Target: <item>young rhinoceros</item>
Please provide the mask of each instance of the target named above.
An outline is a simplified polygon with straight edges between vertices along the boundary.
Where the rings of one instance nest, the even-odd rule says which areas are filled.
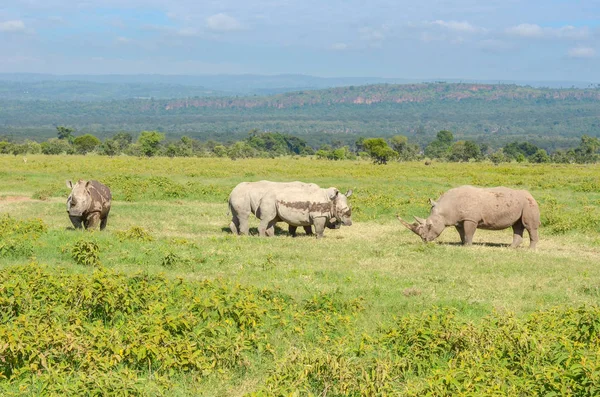
[[[530,239],[530,248],[534,249],[538,240],[538,228],[540,224],[540,216],[538,204],[529,192],[522,190],[515,190],[504,187],[484,188],[479,188],[471,186],[462,186],[448,190],[436,202],[430,199],[431,209],[430,216],[426,219],[415,217],[416,223],[410,224],[398,216],[399,221],[405,226],[421,237],[424,242],[432,241],[439,236],[446,227],[454,226],[459,233],[463,245],[471,245],[476,228],[490,230],[501,230],[512,226],[513,232],[512,248],[520,245],[523,239],[523,230],[527,229]]]
[[[73,184],[70,180],[66,182],[68,188],[72,189],[67,201],[67,210],[70,219],[75,228],[81,229],[83,225],[87,229],[95,229],[100,223],[100,230],[103,230],[106,226],[111,206],[111,202],[112,196],[109,188],[97,181],[93,180],[87,181],[79,180],[77,184]]]
[[[273,236],[273,226],[279,221],[283,221],[294,227],[302,226],[307,227],[314,225],[317,238],[323,237],[324,228],[330,224],[342,224],[348,226],[352,225],[351,214],[351,209],[346,199],[352,195],[351,189],[345,195],[340,193],[336,188],[323,189],[304,186],[281,189],[273,188],[266,193],[261,200],[256,214],[261,220],[259,227],[259,236]]]
[[[232,217],[230,228],[233,234],[249,235],[249,225],[248,223],[250,214],[256,214],[261,199],[271,188],[283,189],[297,187],[304,187],[316,189],[320,189],[318,185],[310,183],[305,183],[297,181],[293,182],[275,182],[263,180],[255,182],[240,182],[232,191],[228,200],[229,207]],[[295,236],[296,234],[297,226],[289,225],[289,231],[290,235]],[[304,226],[305,234],[312,235],[312,230],[311,226]],[[339,228],[339,224],[333,223],[328,223],[327,228]]]

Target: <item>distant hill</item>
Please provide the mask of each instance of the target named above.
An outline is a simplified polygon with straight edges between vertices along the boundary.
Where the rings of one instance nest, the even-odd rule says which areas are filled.
[[[535,87],[560,88],[590,88],[590,82],[542,81],[467,81],[452,79],[429,79],[425,80],[402,78],[356,77],[328,78],[305,75],[287,74],[269,76],[248,74],[244,75],[62,75],[40,74],[0,74],[0,97],[7,99],[111,100],[116,99],[129,99],[137,97],[169,98],[199,96],[225,95],[267,95],[304,90],[315,90],[339,87],[381,84],[406,84],[442,81],[449,83],[512,84]]]
[[[357,137],[405,135],[415,142],[423,144],[431,140],[439,130],[448,129],[459,139],[473,139],[496,146],[522,138],[550,150],[576,145],[582,134],[600,136],[600,88],[574,89],[537,88],[529,86],[499,84],[436,83],[384,84],[338,87],[321,90],[304,90],[265,96],[212,96],[208,94],[169,99],[153,95],[151,99],[131,99],[100,101],[15,100],[0,99],[0,134],[18,139],[39,137],[44,139],[56,135],[55,125],[73,126],[81,133],[90,132],[102,137],[121,131],[159,130],[174,138],[184,135],[202,139],[228,140],[246,136],[249,130],[256,128],[262,131],[277,131],[301,136],[314,146],[335,141],[351,144]],[[174,90],[186,87],[175,85]]]

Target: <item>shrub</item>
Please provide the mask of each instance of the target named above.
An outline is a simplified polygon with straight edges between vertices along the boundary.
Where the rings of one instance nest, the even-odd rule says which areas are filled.
[[[120,241],[130,240],[145,241],[153,241],[154,237],[151,235],[141,227],[137,226],[134,226],[129,229],[124,231],[116,231],[115,233]]]
[[[77,241],[70,250],[71,256],[75,261],[78,264],[86,266],[100,266],[99,253],[100,255],[100,248],[96,242],[82,239]]]

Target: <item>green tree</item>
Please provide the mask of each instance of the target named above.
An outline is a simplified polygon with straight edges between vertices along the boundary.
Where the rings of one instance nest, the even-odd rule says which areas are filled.
[[[533,155],[538,151],[539,147],[536,146],[528,142],[519,142],[515,141],[504,146],[503,151],[506,157],[519,161],[519,154],[526,158],[528,158]]]
[[[452,144],[454,138],[452,132],[446,130],[442,130],[437,133],[436,139],[426,146],[424,151],[426,156],[432,158],[445,158],[447,155]]]
[[[137,142],[143,155],[151,157],[157,154],[161,143],[165,140],[165,135],[156,131],[142,131],[138,138]]]
[[[597,153],[600,148],[600,139],[586,135],[581,136],[581,141],[579,147],[575,149],[576,157],[576,161],[579,163],[592,163],[598,161],[598,157]]]
[[[99,139],[91,134],[87,134],[77,137],[73,141],[73,146],[76,153],[81,154],[85,154],[91,152],[103,143]]]
[[[133,137],[131,133],[125,132],[120,132],[116,134],[115,134],[112,138],[118,146],[118,150],[121,152],[125,151],[129,145],[131,145],[133,141]]]
[[[533,155],[529,157],[529,161],[533,163],[546,163],[550,162],[550,158],[547,153],[544,149],[538,149]]]
[[[466,162],[472,159],[476,160],[480,158],[481,154],[480,147],[475,142],[471,141],[458,141],[453,144],[450,149],[448,159],[452,161]]]
[[[357,138],[355,142],[355,151],[357,154],[364,151],[364,142],[366,138],[362,137]]]
[[[415,160],[419,155],[419,145],[409,144],[408,141],[408,137],[401,135],[395,135],[390,140],[390,144],[393,150],[394,150],[398,153],[398,157],[400,161],[406,161]]]
[[[0,141],[0,153],[3,154],[7,154],[11,152],[11,149],[13,144],[11,142],[5,141]]]
[[[505,155],[502,149],[498,149],[497,151],[489,155],[490,162],[491,160],[493,164],[497,165],[500,163],[509,161]]]
[[[391,148],[386,141],[382,138],[370,138],[364,140],[363,145],[365,150],[370,156],[374,163],[379,164],[387,164],[387,162],[393,159],[398,157],[398,153]]]
[[[106,139],[100,146],[99,153],[105,155],[110,156],[114,156],[120,154],[121,152],[118,142],[114,139]]]
[[[56,155],[67,153],[72,153],[72,147],[66,139],[51,138],[48,141],[41,143],[41,151],[43,154]]]
[[[58,139],[65,140],[67,140],[71,145],[73,142],[74,138],[73,133],[76,131],[72,128],[71,128],[63,126],[57,126],[56,129],[57,129],[57,133]]]

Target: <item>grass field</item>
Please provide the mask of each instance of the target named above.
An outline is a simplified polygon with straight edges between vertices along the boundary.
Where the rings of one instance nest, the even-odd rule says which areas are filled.
[[[600,291],[600,166],[457,163],[397,163],[379,167],[363,161],[330,162],[304,158],[236,160],[216,159],[50,156],[0,157],[0,214],[3,225],[0,246],[0,309],[4,310],[0,330],[0,389],[4,394],[101,393],[189,395],[279,395],[293,393],[322,395],[399,394],[466,395],[552,392],[590,396],[599,382],[600,357],[596,333],[583,344],[579,337],[568,350],[560,335],[569,335],[572,316],[580,316],[571,329],[580,330],[583,319],[596,312]],[[265,179],[280,181],[302,180],[345,191],[352,187],[353,226],[327,231],[322,241],[302,234],[291,239],[282,223],[275,238],[235,237],[228,230],[227,196],[236,183]],[[464,184],[528,189],[540,204],[542,220],[538,250],[528,251],[528,235],[520,249],[509,249],[513,231],[476,231],[473,247],[460,246],[457,231],[448,228],[435,243],[425,244],[397,221],[394,215],[427,217],[429,197],[436,198],[447,189]],[[170,350],[168,336],[156,343],[157,353],[149,347],[127,355],[136,343],[122,336],[149,319],[164,324],[169,313],[191,318],[170,335],[189,348],[207,326],[185,304],[210,290],[219,302],[256,302],[256,306],[226,312],[214,306],[216,330],[193,357],[214,357],[212,364],[181,365],[181,350]],[[107,229],[102,232],[73,231],[64,208],[68,192],[65,179],[98,179],[113,189],[113,203]],[[130,286],[142,273],[150,285],[161,285],[144,302],[156,301],[156,309],[119,310],[124,301],[104,303],[98,318],[82,304],[58,298],[73,292],[68,285],[89,287],[90,301],[99,292],[113,278]],[[28,350],[15,336],[28,323],[32,334],[45,332],[40,312],[53,313],[49,327],[57,334],[79,320],[86,325],[72,337],[96,343],[95,331],[123,347],[111,362],[105,350],[89,346],[68,354],[57,340]],[[502,364],[494,364],[493,348],[480,349],[483,339],[511,323],[510,330],[534,339],[547,354],[560,345],[570,361],[565,366],[550,356],[497,356]],[[98,266],[78,265],[74,249],[97,253]],[[441,349],[435,341],[468,334],[470,342]],[[561,378],[559,368],[572,372],[573,361],[582,364],[586,375]],[[421,350],[408,353],[397,346],[419,346],[417,334],[431,336]],[[495,368],[510,368],[502,376],[472,363],[487,361]],[[35,299],[17,291],[39,288]],[[244,309],[255,321],[239,320]],[[485,346],[496,346],[507,338],[499,337]],[[207,348],[223,342],[225,347],[217,352]],[[528,370],[514,371],[511,359]],[[141,336],[150,329],[139,326],[135,332]],[[176,357],[170,365],[165,357]]]

